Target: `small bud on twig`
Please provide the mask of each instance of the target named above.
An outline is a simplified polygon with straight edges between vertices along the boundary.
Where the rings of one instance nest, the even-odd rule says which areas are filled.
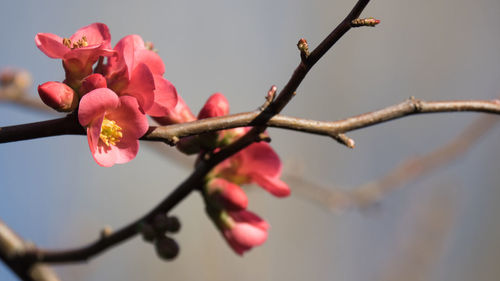
[[[301,58],[303,62],[309,55],[309,50],[307,40],[303,38],[302,38],[298,41],[297,46],[300,51],[301,55]]]
[[[259,109],[262,111],[266,109],[274,100],[277,89],[276,85],[272,85],[269,90],[266,97],[266,101]]]
[[[370,18],[359,18],[352,20],[351,25],[353,27],[369,26],[373,27],[380,23],[380,20],[376,19],[372,17],[368,17]]]
[[[155,248],[157,253],[159,257],[165,260],[171,260],[175,258],[178,255],[179,251],[179,246],[176,241],[171,238],[167,236],[163,236],[165,237],[158,238],[155,242]]]

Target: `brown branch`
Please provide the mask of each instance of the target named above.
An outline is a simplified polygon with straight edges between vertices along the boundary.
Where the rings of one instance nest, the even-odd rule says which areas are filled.
[[[19,256],[23,256],[30,247],[29,243],[27,243],[10,229],[4,222],[0,220],[0,258],[21,280],[28,281],[58,281],[59,279],[51,269],[44,265],[37,263],[33,263],[28,261],[20,262],[15,258]]]
[[[239,127],[252,126],[266,126],[286,129],[321,135],[329,136],[348,146],[354,145],[354,141],[341,134],[354,130],[375,125],[380,123],[410,115],[429,113],[448,112],[480,112],[500,114],[500,101],[496,100],[439,101],[423,101],[412,98],[404,102],[376,111],[355,116],[340,121],[316,121],[280,115],[276,115],[268,120],[267,123],[259,123],[254,120],[263,113],[255,112],[249,112],[204,119],[191,122],[166,126],[152,126],[146,135],[141,138],[142,140],[159,141],[173,144],[177,140],[184,137],[215,131]],[[78,123],[75,115],[68,115],[67,117],[46,121],[0,128],[0,143],[67,134],[77,134],[82,135],[86,133]]]

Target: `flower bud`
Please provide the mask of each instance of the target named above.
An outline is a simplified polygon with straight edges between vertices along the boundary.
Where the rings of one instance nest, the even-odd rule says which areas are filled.
[[[203,119],[213,117],[217,117],[227,115],[229,112],[229,104],[227,100],[223,94],[219,93],[216,93],[209,97],[202,109],[200,111],[198,115],[198,119]]]
[[[196,154],[200,152],[200,147],[199,140],[198,136],[190,136],[180,139],[176,146],[177,149],[181,152],[187,155],[189,155]]]
[[[214,178],[207,183],[205,189],[207,194],[211,200],[215,201],[216,204],[228,210],[245,210],[248,204],[248,199],[245,193],[241,187],[225,179],[221,178]]]
[[[179,246],[176,241],[169,237],[165,236],[158,238],[155,242],[155,248],[157,253],[160,258],[167,260],[171,260],[175,258],[178,255],[179,251]]]
[[[140,223],[138,227],[144,241],[151,242],[153,242],[154,241],[156,237],[156,233],[154,229],[150,224],[143,222],[141,223]]]
[[[38,90],[40,97],[45,104],[58,111],[63,112],[71,112],[77,107],[78,103],[78,98],[74,91],[67,85],[63,83],[50,81],[38,86]]]
[[[106,88],[107,86],[106,80],[105,77],[100,74],[96,73],[86,77],[82,80],[82,84],[80,88],[80,96],[82,96],[91,91],[98,88]]]

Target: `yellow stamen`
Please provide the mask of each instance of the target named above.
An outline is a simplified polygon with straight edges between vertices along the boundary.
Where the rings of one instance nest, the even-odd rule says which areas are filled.
[[[121,127],[117,125],[115,121],[111,120],[110,120],[105,117],[103,121],[101,126],[100,139],[108,146],[112,145],[115,146],[121,139],[123,135],[121,131],[122,129]]]
[[[71,41],[69,38],[63,38],[63,45],[69,48],[74,49],[88,46],[88,42],[86,36],[82,36],[82,38],[77,41],[73,43]]]

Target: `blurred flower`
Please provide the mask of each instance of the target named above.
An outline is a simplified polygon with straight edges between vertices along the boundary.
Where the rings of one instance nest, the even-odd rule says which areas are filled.
[[[218,227],[226,241],[235,252],[240,255],[254,247],[263,244],[267,239],[269,224],[254,213],[245,210],[237,211],[209,211],[209,215]]]

